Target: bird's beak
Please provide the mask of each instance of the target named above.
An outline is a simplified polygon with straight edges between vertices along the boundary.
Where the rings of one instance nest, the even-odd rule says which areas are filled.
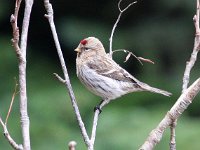
[[[81,51],[81,49],[79,48],[77,48],[73,51],[77,51],[75,52],[80,53]]]

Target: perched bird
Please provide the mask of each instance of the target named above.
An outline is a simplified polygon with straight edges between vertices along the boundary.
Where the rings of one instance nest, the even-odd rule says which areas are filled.
[[[142,91],[147,91],[160,94],[167,96],[171,95],[172,94],[168,92],[157,88],[152,87],[138,80],[127,72],[126,70],[121,67],[107,54],[106,53],[104,48],[101,42],[97,38],[93,37],[89,37],[80,41],[80,43],[76,49],[74,50],[77,52],[76,65],[76,72],[78,77],[83,84],[92,92],[97,95],[101,97],[103,101],[107,103],[111,100],[113,100],[125,94],[133,92]]]

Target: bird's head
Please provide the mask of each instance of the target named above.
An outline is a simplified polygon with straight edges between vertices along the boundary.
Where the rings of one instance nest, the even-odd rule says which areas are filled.
[[[91,57],[99,55],[105,55],[106,53],[104,48],[102,44],[99,40],[100,39],[98,39],[94,37],[90,37],[86,38],[80,41],[80,42],[78,46],[75,50],[77,53],[77,57]]]

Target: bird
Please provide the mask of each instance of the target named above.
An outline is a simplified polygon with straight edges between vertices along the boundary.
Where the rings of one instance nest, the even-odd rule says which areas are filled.
[[[138,80],[115,62],[110,56],[111,55],[107,54],[103,45],[99,39],[94,37],[88,37],[81,40],[78,46],[75,50],[77,52],[76,63],[76,72],[77,76],[82,83],[87,89],[96,95],[102,98],[101,103],[94,109],[100,109],[99,107],[102,103],[106,104],[113,100],[117,99],[123,95],[134,92],[145,91],[161,94],[165,96],[170,96],[171,93],[151,86]]]

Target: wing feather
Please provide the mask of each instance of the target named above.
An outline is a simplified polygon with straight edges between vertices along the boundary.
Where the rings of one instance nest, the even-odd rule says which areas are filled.
[[[90,69],[94,69],[97,73],[103,76],[114,79],[115,80],[126,82],[136,83],[140,82],[132,76],[126,71],[122,68],[116,63],[111,59],[107,59],[105,60],[98,61],[92,62],[88,62],[87,64]]]

